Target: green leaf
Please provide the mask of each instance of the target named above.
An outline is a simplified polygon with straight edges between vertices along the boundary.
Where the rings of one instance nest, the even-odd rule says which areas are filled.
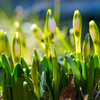
[[[6,32],[4,32],[5,45],[6,47],[5,46],[5,51],[8,57],[11,58],[11,52],[10,45]]]
[[[53,100],[51,92],[49,87],[45,80],[43,81],[47,88],[49,92],[50,100]],[[40,74],[38,72],[38,76],[41,78]]]
[[[43,59],[41,59],[40,62],[39,70],[39,74],[42,75],[44,71],[44,78],[46,81],[46,76],[45,65]]]
[[[65,68],[62,61],[61,61],[57,59],[57,61],[61,66],[66,74],[67,73],[69,72],[65,69]]]
[[[42,73],[40,85],[40,96],[43,100],[43,89],[44,77],[44,70]]]
[[[3,66],[0,66],[0,83],[1,85],[3,74]]]
[[[64,57],[63,64],[64,68],[68,71],[68,65],[66,59]]]
[[[42,58],[40,62],[39,71],[40,75],[42,75],[43,70],[45,73],[45,67],[43,59]]]
[[[23,83],[25,80],[23,76],[22,77],[18,77],[17,80],[17,82],[13,77],[13,100],[24,100],[24,98],[23,91],[24,93],[23,88]]]
[[[3,86],[4,99],[5,100],[12,100],[12,88],[13,87],[9,86],[9,80],[8,82],[6,71],[4,71],[3,78],[3,84],[7,86]]]
[[[72,60],[66,56],[65,57],[65,58],[68,62],[72,68],[75,72],[76,77],[79,82],[81,79],[81,74],[76,63]]]
[[[99,66],[99,59],[97,55],[96,54],[93,56],[94,62],[94,66],[95,70],[96,68],[100,69]]]
[[[23,88],[24,100],[32,100],[32,94],[30,89],[29,91],[28,84],[25,80],[23,83]]]
[[[17,78],[22,77],[23,77],[24,72],[23,71],[21,64],[17,63],[15,66],[13,73],[13,75],[16,82],[17,80]]]
[[[37,52],[35,48],[34,49],[34,53],[37,65],[38,68],[39,66],[39,57]]]
[[[80,59],[76,59],[76,63],[78,67],[78,68],[80,71],[81,73],[82,71],[82,69],[81,64],[79,60]]]
[[[99,59],[97,55],[94,55],[93,60],[94,58],[94,84],[95,86],[96,82],[99,78],[100,72],[99,63]]]
[[[33,85],[32,81],[33,83],[32,79],[24,75],[23,76],[26,80],[26,81],[30,87],[32,93],[34,93],[34,89]]]
[[[60,77],[59,81],[58,85],[59,83],[58,88],[58,95],[60,98],[60,95],[62,87],[62,82],[63,76],[62,78],[63,70],[61,67],[60,72]],[[64,71],[64,73],[65,73],[65,72]]]
[[[68,76],[66,72],[65,74],[65,72],[62,67],[60,70],[60,76],[58,88],[58,95],[60,98],[60,94],[63,88],[64,89],[68,84]]]
[[[4,53],[2,53],[1,56],[1,61],[4,67],[5,71],[6,72],[8,81],[10,85],[12,85],[12,81],[11,72],[11,68],[9,64],[8,60]]]
[[[52,70],[48,69],[53,66],[51,65],[52,63],[51,64],[49,60],[49,64],[47,59],[45,55],[43,58],[43,59],[45,67],[46,75],[46,81],[49,87],[51,87],[52,76],[51,73],[53,73]],[[50,67],[49,68],[49,66],[50,66]]]
[[[87,84],[86,86],[87,82],[87,68],[85,60],[83,60],[82,65],[82,77],[84,85],[83,86],[83,93],[86,94],[86,88]]]
[[[13,75],[13,100],[17,100],[15,99],[20,100],[24,100],[23,97],[24,99],[23,92],[23,82],[25,81],[25,77],[24,79],[23,74],[24,74],[21,64],[17,63],[14,68]]]
[[[94,77],[94,64],[93,55],[90,59],[90,66],[88,70],[87,79],[87,93],[89,94],[89,98],[92,94],[93,89]]]
[[[37,67],[37,63],[35,55],[33,55],[32,65],[31,70],[31,76],[33,81],[34,91],[38,99],[39,100],[40,100],[40,96],[38,84],[38,74]]]
[[[26,69],[27,76],[29,76],[29,69],[27,64],[23,58],[22,56],[21,59],[21,63],[23,68],[27,68]]]

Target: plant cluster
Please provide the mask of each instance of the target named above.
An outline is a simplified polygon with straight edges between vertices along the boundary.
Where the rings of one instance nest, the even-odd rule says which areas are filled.
[[[94,48],[94,55],[90,55],[90,40],[89,33],[87,33],[84,41],[82,51],[81,48],[81,39],[82,21],[81,16],[79,11],[77,9],[74,13],[73,20],[73,34],[71,34],[71,37],[73,37],[75,42],[76,52],[74,55],[73,52],[75,50],[73,46],[70,40],[70,42],[66,42],[59,29],[56,25],[56,23],[53,17],[52,18],[52,13],[50,9],[47,12],[46,16],[46,20],[44,28],[44,32],[35,24],[33,24],[31,28],[38,42],[42,48],[44,51],[45,49],[45,55],[44,55],[40,58],[35,48],[31,64],[27,64],[23,57],[21,56],[24,50],[26,50],[26,46],[24,42],[21,42],[18,31],[15,33],[13,38],[12,45],[12,54],[11,52],[10,45],[6,34],[7,33],[2,30],[0,30],[0,56],[1,54],[0,61],[0,85],[1,83],[0,92],[4,100],[59,100],[60,99],[60,95],[65,87],[71,82],[71,78],[68,76],[71,74],[75,76],[75,80],[76,90],[78,97],[77,99],[82,100],[86,100],[95,98],[96,100],[99,96],[94,92],[99,90],[99,85],[97,81],[99,79],[100,71],[100,65],[99,67],[100,60],[99,55],[100,57],[99,50],[99,32],[98,28],[96,24],[93,20],[89,22],[89,29],[90,35],[92,39]],[[54,39],[55,34],[57,34],[66,50],[64,53],[65,57],[61,59],[58,59],[56,53],[54,46]],[[71,99],[71,97],[64,97],[64,100],[67,99]],[[97,86],[94,91],[95,84]]]

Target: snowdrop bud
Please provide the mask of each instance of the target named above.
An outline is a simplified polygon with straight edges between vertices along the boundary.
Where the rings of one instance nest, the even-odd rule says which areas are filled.
[[[77,10],[75,10],[73,20],[73,27],[74,31],[80,32],[82,28],[82,22],[80,12]]]
[[[51,33],[54,33],[56,30],[56,23],[53,17],[51,18],[49,18],[48,24],[48,28]]]
[[[35,24],[34,23],[31,27],[31,29],[33,32],[35,36],[38,40],[43,40],[43,33],[41,29]]]
[[[89,29],[92,40],[95,41],[99,40],[99,31],[97,26],[95,22],[93,20],[89,22]]]

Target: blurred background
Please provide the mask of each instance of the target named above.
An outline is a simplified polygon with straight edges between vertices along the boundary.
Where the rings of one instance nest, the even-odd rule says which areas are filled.
[[[73,15],[75,10],[79,10],[81,14],[82,18],[82,41],[84,40],[85,34],[89,32],[89,21],[94,19],[99,29],[100,27],[100,1],[98,0],[0,0],[0,29],[2,29],[7,32],[8,38],[11,44],[12,42],[13,36],[16,31],[20,31],[18,32],[22,34],[20,36],[22,41],[25,41],[28,48],[28,53],[29,51],[32,55],[33,53],[33,48],[36,48],[39,53],[40,54],[44,54],[44,52],[41,48],[31,30],[31,25],[35,23],[36,24],[42,29],[43,32],[46,17],[46,13],[48,9],[51,9],[55,20],[57,25],[62,32],[62,35],[66,37],[64,38],[67,39],[69,35],[69,31],[72,26]],[[61,42],[55,42],[55,48],[56,46],[59,50],[57,52],[58,55],[61,55],[62,51],[65,49],[62,45]],[[58,41],[59,39],[60,38],[56,38],[55,41]],[[19,27],[20,25],[20,29]]]

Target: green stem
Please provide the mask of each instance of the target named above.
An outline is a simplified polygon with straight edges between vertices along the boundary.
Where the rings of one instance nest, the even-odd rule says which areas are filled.
[[[76,46],[76,59],[79,59],[81,62],[81,36],[75,36]]]
[[[50,49],[52,58],[53,68],[53,75],[54,87],[54,96],[55,98],[53,99],[57,100],[58,99],[57,96],[58,98],[57,93],[57,77],[58,65],[55,54],[53,46],[53,43],[51,41],[50,45]]]
[[[94,45],[95,54],[98,56],[99,59],[99,43],[93,43]]]
[[[57,62],[55,56],[53,59],[52,57],[53,69],[53,74],[54,86],[54,92],[55,98],[53,99],[57,100],[57,69],[58,69],[57,65],[58,67]]]
[[[48,33],[47,28],[45,23],[44,32],[45,40],[44,38],[45,42],[45,48],[46,54],[46,58],[49,59],[50,55],[49,47],[48,38]]]
[[[45,49],[45,45],[43,43],[43,41],[42,43],[39,39],[38,42],[44,51]]]

